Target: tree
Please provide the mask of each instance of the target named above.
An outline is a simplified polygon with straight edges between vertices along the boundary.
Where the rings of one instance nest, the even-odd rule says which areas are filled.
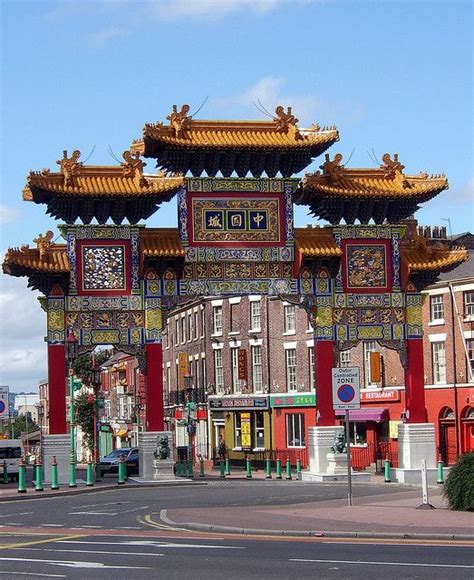
[[[76,397],[74,401],[76,418],[76,422],[83,432],[83,440],[85,445],[89,451],[93,451],[94,447],[94,436],[95,420],[94,408],[96,400],[94,394],[86,393],[82,393]]]
[[[474,452],[470,452],[464,454],[458,458],[455,464],[450,470],[445,484],[443,493],[447,500],[449,505],[452,510],[467,511],[474,511]]]
[[[31,433],[40,429],[37,423],[31,419],[31,413],[24,415],[20,415],[16,417],[11,419],[11,426],[12,438],[16,439],[20,438],[22,433]]]

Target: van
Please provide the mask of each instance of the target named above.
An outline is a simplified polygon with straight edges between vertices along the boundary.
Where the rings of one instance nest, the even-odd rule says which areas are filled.
[[[3,470],[4,462],[6,462],[8,475],[12,480],[18,481],[19,473],[19,461],[23,454],[24,453],[22,441],[15,439],[0,439],[0,468],[3,475]]]

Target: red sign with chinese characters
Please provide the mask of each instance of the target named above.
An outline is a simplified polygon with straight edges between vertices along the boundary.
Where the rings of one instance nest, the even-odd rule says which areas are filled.
[[[385,390],[381,391],[361,391],[361,402],[373,402],[388,401],[395,402],[400,400],[400,392],[395,390]]]
[[[247,380],[247,353],[246,349],[238,349],[238,380]]]

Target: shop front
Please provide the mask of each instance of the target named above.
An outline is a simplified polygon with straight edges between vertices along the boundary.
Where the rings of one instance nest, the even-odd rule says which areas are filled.
[[[297,460],[300,459],[302,469],[307,468],[307,438],[308,428],[316,425],[316,397],[314,393],[300,393],[296,394],[280,394],[270,395],[270,404],[273,414],[273,428],[274,436],[273,447],[274,455],[284,461],[289,458],[292,465],[296,465]]]
[[[243,463],[246,456],[257,462],[263,462],[266,453],[271,450],[271,415],[268,396],[231,396],[221,397],[211,396],[208,401],[211,420],[211,434],[214,459],[219,459],[223,454],[224,448],[222,443],[224,443],[226,457],[235,462]]]

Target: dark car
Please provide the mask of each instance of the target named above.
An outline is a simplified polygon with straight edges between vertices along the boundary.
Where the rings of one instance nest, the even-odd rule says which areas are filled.
[[[118,473],[118,467],[121,456],[124,456],[126,467],[127,476],[137,474],[139,473],[139,452],[138,448],[127,448],[116,449],[103,458],[101,458],[99,464],[102,475],[109,473]]]

